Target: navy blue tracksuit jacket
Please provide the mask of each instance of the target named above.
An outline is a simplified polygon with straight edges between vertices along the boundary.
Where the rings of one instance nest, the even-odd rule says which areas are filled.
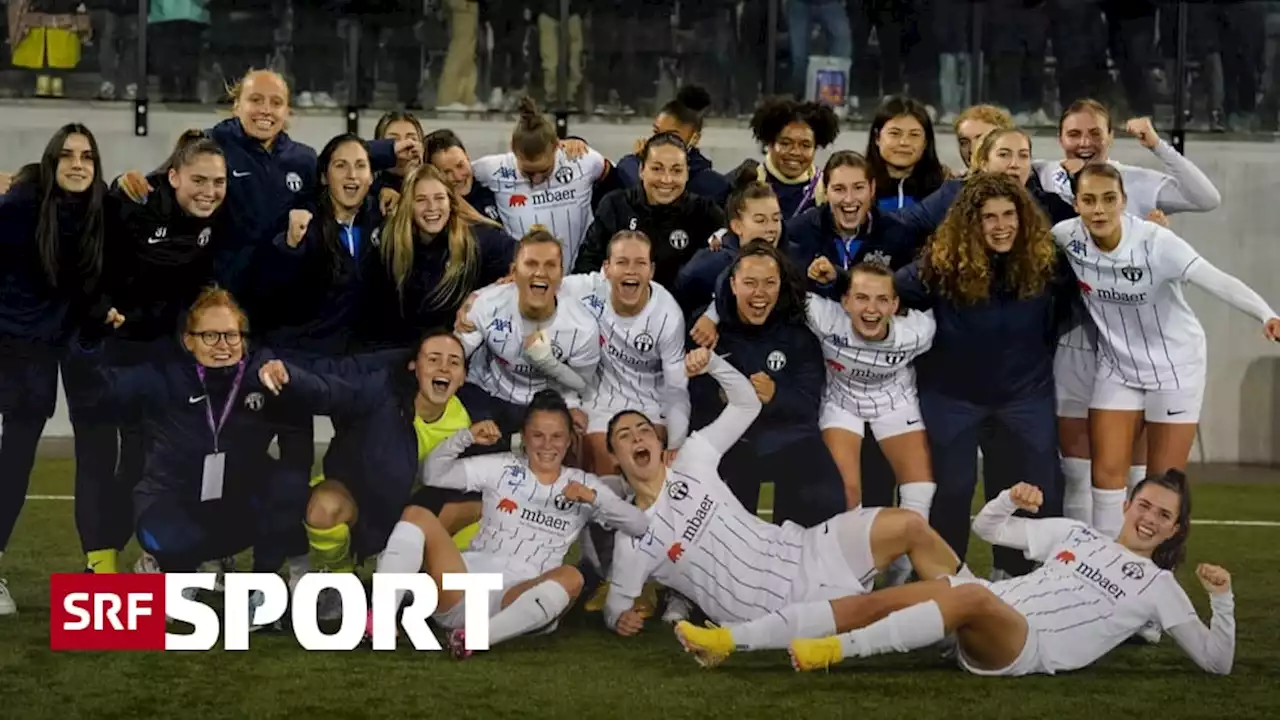
[[[716,351],[747,377],[759,372],[767,373],[777,386],[774,395],[734,448],[723,457],[719,471],[744,506],[755,512],[761,482],[776,482],[773,522],[791,520],[805,526],[817,525],[846,508],[841,477],[822,440],[818,422],[825,377],[825,365],[819,340],[806,326],[803,316],[787,317],[776,308],[768,321],[758,327],[739,321],[735,301],[726,278],[716,301],[721,320]],[[691,407],[691,431],[707,426],[724,408],[717,384],[706,376],[690,380]]]
[[[855,237],[842,238],[836,229],[835,222],[830,206],[824,205],[807,210],[786,223],[787,250],[797,269],[806,276],[810,263],[823,256],[839,271],[846,271],[864,261],[878,262],[895,270],[912,261],[924,239],[911,232],[892,214],[885,214],[873,207]],[[810,290],[829,299],[838,300],[835,283],[824,285],[809,280]]]
[[[1038,296],[1022,299],[1004,285],[1005,259],[993,253],[991,263],[994,280],[989,300],[966,306],[941,296],[921,280],[919,260],[897,271],[895,282],[903,307],[934,310],[938,330],[931,350],[915,361],[921,410],[930,443],[936,490],[930,522],[963,559],[968,546],[970,501],[976,485],[976,456],[983,425],[991,424],[1004,440],[997,445],[1011,456],[1000,461],[1019,469],[1016,478],[1039,484],[1046,497],[1041,516],[1061,515],[1062,493],[1057,452],[1056,413],[1052,365],[1059,331],[1071,313],[1076,291],[1070,271],[1061,255],[1055,278]],[[1030,568],[1017,552],[997,553],[997,566],[1010,571],[1025,571]],[[984,488],[989,500],[1003,489],[988,482]]]

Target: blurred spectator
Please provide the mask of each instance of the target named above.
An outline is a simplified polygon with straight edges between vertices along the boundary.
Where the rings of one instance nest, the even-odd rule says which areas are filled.
[[[84,4],[90,12],[96,32],[95,41],[98,48],[98,64],[102,79],[97,98],[104,100],[124,99],[133,100],[137,95],[138,72],[137,64],[139,24],[137,0],[86,0]],[[154,15],[154,4],[163,0],[155,0],[152,11]]]
[[[1054,52],[1060,105],[1065,108],[1078,99],[1088,97],[1102,97],[1106,84],[1106,47],[1104,30],[1097,0],[1053,0],[1050,7],[1051,19],[1051,40]]]
[[[1206,4],[1189,4],[1187,8],[1186,57],[1188,63],[1199,64],[1198,87],[1195,92],[1188,85],[1184,98],[1186,110],[1195,113],[1192,97],[1205,97],[1208,126],[1213,132],[1224,132],[1226,128],[1224,105],[1225,100],[1224,73],[1221,45],[1223,39],[1214,22],[1214,8]],[[1165,0],[1160,9],[1160,36],[1166,74],[1172,91],[1176,91],[1174,80],[1176,76],[1178,0]]]
[[[1265,66],[1264,51],[1266,36],[1265,2],[1247,1],[1212,5],[1218,36],[1227,40],[1221,46],[1223,53],[1224,86],[1226,90],[1224,106],[1229,126],[1235,132],[1250,132],[1257,129],[1257,102],[1261,75]]]
[[[353,27],[358,24],[360,31],[358,70],[356,74],[357,88],[353,96],[355,106],[366,107],[372,105],[378,81],[379,60],[383,58],[382,68],[389,68],[396,88],[397,100],[401,105],[412,108],[421,107],[420,96],[423,62],[422,44],[416,32],[423,19],[423,0],[349,0],[345,8]],[[476,11],[472,15],[472,91],[474,97],[474,52]],[[475,10],[476,2],[467,3]],[[448,77],[446,64],[444,78]]]
[[[1052,124],[1043,108],[1044,96],[1044,71],[1049,15],[1045,0],[990,0],[985,10],[985,39],[990,58],[991,91],[987,95],[996,104],[1005,107],[1013,113],[1016,123],[1021,126],[1044,126]]]
[[[639,5],[631,0],[601,0],[593,5],[591,13],[591,54],[592,82],[596,114],[634,114],[636,91],[643,85],[646,75],[636,63],[637,39],[640,16]]]
[[[1280,2],[1267,2],[1265,19],[1266,31],[1265,49],[1266,67],[1264,82],[1264,94],[1260,130],[1275,131],[1280,123]]]
[[[293,0],[293,31],[292,36],[293,62],[290,68],[293,78],[293,89],[296,94],[295,105],[300,108],[335,108],[338,104],[332,94],[336,81],[343,77],[343,62],[345,46],[338,34],[339,11],[346,5],[345,0]]]
[[[684,83],[704,86],[712,96],[711,112],[725,113],[732,101],[732,79],[733,47],[735,42],[736,0],[703,0],[695,3],[681,3],[680,8],[679,27],[682,35],[681,54],[685,64]]]
[[[198,85],[201,63],[202,36],[210,21],[205,0],[150,0],[148,19],[149,65],[159,77],[161,99],[165,101],[198,102]],[[126,89],[126,95],[131,96],[132,92]]]
[[[938,55],[933,23],[933,3],[938,2],[946,3],[954,0],[851,0],[848,6],[853,44],[857,47],[868,47],[870,31],[875,30],[879,48],[879,81],[867,76],[862,77],[863,96],[873,98],[906,92],[926,103],[932,109],[938,102]],[[873,67],[870,63],[854,62],[854,68]]]
[[[560,4],[557,0],[542,0],[537,20],[543,84],[545,91],[545,104],[549,106],[558,103],[558,74],[560,33],[561,29]],[[587,9],[585,0],[571,0],[569,7],[570,14],[567,20],[568,54],[568,80],[565,97],[569,107],[578,107],[578,94],[582,81],[583,53],[583,33],[582,16]]]
[[[971,50],[974,9],[972,0],[939,3],[934,13],[934,25],[939,51],[939,106],[945,125],[953,122],[957,114],[974,103],[974,90],[971,85],[973,54]]]
[[[88,41],[92,36],[90,18],[78,0],[11,0],[8,4],[9,37],[13,66],[37,71],[34,95],[40,97],[60,97],[64,95],[64,82],[61,73],[49,72],[72,70],[81,62],[81,41]]]
[[[806,99],[809,49],[813,29],[815,25],[821,29],[828,42],[826,55],[851,61],[853,49],[847,12],[842,2],[838,0],[789,0],[787,7],[792,70],[792,89],[798,99]]]
[[[450,39],[447,54],[441,74],[437,100],[438,109],[448,111],[465,111],[477,105],[476,89],[477,79],[476,47],[479,22],[479,3],[475,0],[447,0],[449,15]],[[578,33],[581,44],[581,28],[579,24]]]
[[[296,41],[296,34],[291,30],[297,4],[320,0],[210,0],[206,6],[210,13],[209,51],[219,70],[220,84],[228,87],[238,81],[251,69],[273,68],[284,72],[282,57],[291,40]],[[331,54],[336,48],[331,46],[328,50]]]
[[[1138,116],[1151,116],[1154,111],[1151,86],[1151,72],[1154,66],[1155,21],[1157,8],[1155,0],[1102,0],[1101,7],[1107,16],[1108,44],[1113,62],[1118,69],[1123,89],[1131,114]]]
[[[777,28],[768,27],[768,3],[773,0],[743,0],[737,26],[736,81],[739,114],[750,115],[763,95],[773,95],[773,88],[764,86],[767,65],[771,60],[767,55],[768,34],[777,32]]]
[[[531,18],[524,0],[488,0],[481,7],[492,32],[492,48],[490,70],[490,84],[492,88],[488,105],[491,110],[511,111],[528,84],[527,72],[529,52],[527,38]]]

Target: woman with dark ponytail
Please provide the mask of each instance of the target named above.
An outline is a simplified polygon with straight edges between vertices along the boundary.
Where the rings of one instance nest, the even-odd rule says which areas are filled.
[[[687,184],[690,178],[690,150],[678,134],[667,132],[652,136],[640,150],[640,186],[612,191],[602,200],[586,236],[574,268],[577,273],[599,272],[607,256],[610,240],[620,231],[640,231],[652,240],[653,281],[669,289],[681,268],[725,223],[724,213],[713,200],[689,193]]]
[[[136,366],[178,354],[181,347],[176,338],[182,319],[202,288],[211,281],[214,255],[223,238],[214,236],[218,212],[225,200],[228,176],[224,153],[202,130],[187,130],[179,139],[164,169],[146,178],[154,189],[141,204],[132,202],[121,187],[112,188],[108,200],[102,291],[90,318],[107,318],[115,331],[104,344],[100,362],[115,367]],[[122,551],[132,533],[131,496],[143,473],[143,439],[140,421],[114,417],[83,426],[76,436],[83,462],[77,462],[77,506],[89,509],[78,513],[78,526],[88,551],[106,553]],[[150,557],[145,555],[136,568],[151,569]]]
[[[43,152],[40,162],[22,168],[6,194],[0,196],[0,437],[0,551],[2,555],[24,501],[39,438],[56,405],[58,365],[68,338],[80,321],[102,325],[106,318],[84,318],[102,274],[105,188],[96,141],[87,127],[69,123],[56,131]],[[0,615],[16,613],[16,605],[0,580]],[[79,395],[67,388],[75,410]],[[74,413],[73,428],[84,418]]]
[[[1173,572],[1183,559],[1191,522],[1190,489],[1185,474],[1175,470],[1139,481],[1124,506],[1124,525],[1116,541],[1080,521],[1059,518],[1037,519],[1016,516],[1017,511],[1036,513],[1045,499],[1039,488],[1023,482],[999,494],[974,518],[972,531],[986,541],[1023,553],[1041,566],[1028,576],[996,582],[957,577],[918,583],[832,602],[837,628],[846,634],[814,640],[792,640],[790,648],[793,664],[799,670],[823,669],[849,656],[862,657],[927,648],[949,635],[959,639],[958,658],[961,667],[973,674],[1005,677],[1066,672],[1090,666],[1149,623],[1163,627],[1200,669],[1221,676],[1232,672],[1236,634],[1231,576],[1223,567],[1199,564],[1195,574],[1209,596],[1212,618],[1206,628]]]
[[[750,120],[752,135],[766,150],[763,164],[750,159],[725,176],[732,186],[736,178],[745,173],[753,174],[762,182],[769,183],[777,196],[786,220],[817,204],[822,193],[821,173],[814,163],[817,151],[832,144],[840,132],[839,120],[830,106],[787,99],[770,99],[761,104]]]
[[[675,98],[663,105],[654,121],[653,134],[675,133],[686,144],[688,159],[688,192],[709,199],[722,206],[727,199],[730,188],[724,176],[714,170],[711,161],[696,148],[702,132],[705,114],[712,101],[710,94],[702,87],[688,84],[678,91]],[[626,156],[618,161],[615,174],[622,187],[631,188],[639,186],[642,181],[642,167],[644,163],[640,153],[649,140],[642,139],[637,141],[637,152]]]

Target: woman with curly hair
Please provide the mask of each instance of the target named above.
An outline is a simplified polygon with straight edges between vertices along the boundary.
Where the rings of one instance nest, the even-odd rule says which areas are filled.
[[[918,261],[898,271],[895,280],[903,307],[934,311],[938,327],[932,349],[917,361],[917,383],[922,419],[927,429],[937,489],[930,521],[963,560],[969,540],[969,508],[977,478],[975,461],[984,424],[1004,440],[991,445],[1010,456],[993,460],[1020,470],[1015,476],[1039,483],[1045,498],[1040,516],[1061,515],[1062,491],[1058,468],[1052,362],[1061,318],[1067,317],[1077,293],[1067,265],[1058,252],[1045,215],[1018,180],[1003,174],[979,174],[969,180]],[[1016,552],[996,548],[996,571],[1021,575],[1031,566]],[[996,483],[985,483],[988,502],[1006,488]]]
[[[760,181],[769,184],[777,195],[785,220],[795,216],[807,208],[819,204],[823,193],[821,172],[814,162],[817,150],[831,145],[840,132],[839,121],[831,108],[821,104],[783,99],[771,99],[762,103],[751,118],[749,125],[754,138],[764,147],[765,160],[762,164],[750,159],[727,174],[730,186],[737,186],[737,177],[743,173],[755,173]]]

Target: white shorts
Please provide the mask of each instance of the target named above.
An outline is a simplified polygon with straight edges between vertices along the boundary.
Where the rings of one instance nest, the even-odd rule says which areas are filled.
[[[541,574],[537,569],[522,563],[514,562],[508,558],[488,553],[467,551],[461,554],[468,573],[501,573],[503,580],[502,591],[489,593],[489,617],[495,616],[501,609],[504,595],[512,587],[537,577]],[[448,610],[435,614],[432,619],[443,628],[451,630],[464,627],[465,623],[465,602],[460,602]]]
[[[1057,417],[1066,418],[1087,419],[1098,366],[1097,351],[1059,345],[1056,349],[1053,367],[1057,405]]]
[[[1028,630],[1024,646],[1015,660],[1004,668],[994,670],[978,667],[965,653],[962,646],[957,646],[957,662],[966,671],[975,675],[984,676],[1017,677],[1034,674],[1053,674],[1043,662],[1038,632],[1028,624]],[[992,583],[980,578],[962,578],[953,576],[948,578],[952,587],[967,584],[977,584],[989,588]]]
[[[870,540],[873,523],[881,508],[867,508],[859,507],[840,514],[821,524],[805,531],[802,542],[803,546],[800,572],[792,592],[791,602],[819,602],[852,595],[863,595],[871,591],[877,572]],[[842,547],[841,537],[846,538],[846,547]]]
[[[584,404],[582,409],[588,418],[587,434],[602,434],[607,432],[608,424],[613,417],[624,410],[613,408],[594,408]],[[660,409],[638,407],[633,409],[643,414],[655,425],[664,424],[664,419]]]
[[[1203,402],[1204,382],[1173,390],[1145,390],[1126,386],[1113,377],[1106,377],[1108,370],[1100,368],[1089,407],[1093,409],[1143,411],[1146,422],[1172,424],[1198,424]]]
[[[845,408],[825,402],[821,406],[819,422],[821,430],[839,429],[854,433],[861,437],[866,437],[866,425],[870,424],[872,432],[877,440],[883,440],[907,433],[925,430],[917,399],[913,398],[909,404],[873,419],[865,419]]]

